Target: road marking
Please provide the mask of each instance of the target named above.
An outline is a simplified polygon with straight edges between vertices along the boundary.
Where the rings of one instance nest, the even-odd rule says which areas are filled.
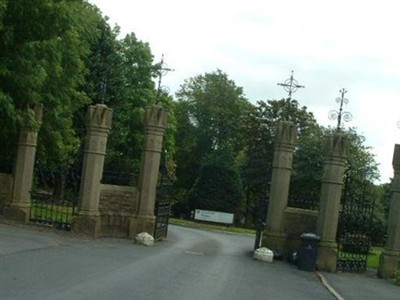
[[[185,254],[195,255],[204,256],[204,253],[200,252],[191,251],[187,250],[186,252],[185,250]]]
[[[321,273],[317,271],[316,273],[320,280],[323,284],[329,291],[337,300],[345,300],[332,286],[328,283],[326,279]]]

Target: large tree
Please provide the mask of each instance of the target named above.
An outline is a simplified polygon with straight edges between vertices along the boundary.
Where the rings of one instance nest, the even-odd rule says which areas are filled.
[[[291,184],[292,194],[300,190],[303,184],[308,184],[305,190],[309,195],[319,189],[320,174],[322,170],[320,159],[313,161],[313,157],[317,156],[311,150],[319,149],[320,144],[318,139],[322,136],[321,130],[311,112],[305,107],[300,106],[296,100],[281,99],[277,100],[259,101],[252,111],[247,117],[245,121],[246,134],[244,135],[246,147],[242,154],[240,164],[247,202],[246,209],[246,223],[250,226],[252,217],[256,209],[256,206],[260,199],[269,193],[272,170],[272,162],[274,153],[275,131],[278,122],[289,119],[298,125],[299,133],[299,138],[294,157],[294,172],[293,179]]]
[[[229,144],[232,148],[235,156],[243,146],[242,138],[243,134],[242,121],[250,108],[251,105],[244,96],[242,88],[236,86],[235,82],[229,79],[227,75],[220,70],[196,76],[185,81],[176,95],[178,101],[176,111],[178,123],[177,134],[177,169],[178,181],[183,180],[184,188],[189,189],[197,176],[203,158],[209,153],[214,150],[223,143]]]
[[[229,79],[228,75],[219,69],[211,73],[207,73],[186,79],[176,95],[177,99],[175,113],[177,122],[176,145],[176,162],[177,166],[176,173],[177,179],[176,186],[174,190],[177,200],[185,202],[189,191],[198,177],[205,158],[220,146],[225,144],[230,146],[235,159],[244,146],[243,135],[244,131],[242,122],[252,106],[244,96],[242,88],[237,86],[233,80]]]
[[[198,209],[202,209],[232,213],[236,215],[236,220],[240,219],[242,211],[244,197],[241,179],[236,166],[231,146],[222,144],[208,155],[203,164],[199,175],[188,196],[189,206],[191,210]]]
[[[24,1],[7,1],[1,22],[3,26],[0,30],[0,110],[0,116],[6,126],[1,126],[0,133],[2,142],[1,157],[10,162],[13,160],[14,147],[18,130],[22,126],[33,126],[34,124],[27,123],[24,115],[28,108],[38,104],[44,104],[44,122],[41,128],[39,139],[38,156],[55,166],[66,163],[79,146],[79,141],[75,135],[72,118],[73,114],[90,101],[81,91],[81,87],[84,82],[85,67],[84,60],[89,52],[89,41],[95,37],[97,33],[94,23],[98,16],[88,3],[80,1],[32,0]]]

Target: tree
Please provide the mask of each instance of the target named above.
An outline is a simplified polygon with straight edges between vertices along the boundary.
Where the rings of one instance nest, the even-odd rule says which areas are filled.
[[[235,214],[237,219],[241,216],[243,205],[244,196],[240,176],[236,167],[232,149],[229,145],[220,145],[217,149],[213,150],[205,160],[199,175],[188,196],[188,202],[191,210],[198,209],[226,212]]]
[[[242,88],[238,87],[227,75],[220,70],[218,70],[212,73],[208,73],[191,78],[185,81],[176,95],[178,100],[176,112],[176,116],[178,121],[177,134],[177,166],[178,186],[186,189],[190,189],[196,177],[197,177],[202,159],[218,147],[222,143],[228,143],[232,147],[235,157],[243,146],[242,137],[243,132],[241,122],[251,105],[246,99],[243,94]]]
[[[89,100],[80,88],[84,82],[84,75],[85,69],[84,60],[89,50],[89,42],[97,33],[93,23],[97,16],[88,3],[80,1],[32,0],[6,2],[0,30],[0,80],[2,84],[0,91],[0,116],[4,121],[6,126],[0,129],[0,135],[2,142],[1,156],[11,163],[13,158],[18,129],[22,126],[27,127],[32,126],[24,116],[26,109],[40,103],[44,105],[44,121],[39,134],[38,157],[47,164],[53,167],[66,164],[79,146],[79,139],[76,138],[72,120],[74,113],[86,104]]]
[[[197,144],[205,155],[222,143],[229,143],[233,148],[234,153],[241,149],[240,133],[242,132],[239,128],[241,127],[240,122],[251,105],[244,96],[242,88],[236,86],[234,81],[230,80],[227,75],[220,70],[214,72],[196,76],[185,81],[181,88],[177,93],[178,102],[185,102],[187,116],[196,130],[196,134]]]
[[[220,70],[213,72],[187,79],[176,94],[177,100],[175,107],[175,115],[177,122],[175,141],[176,141],[176,172],[177,180],[174,190],[175,201],[179,201],[179,206],[185,207],[188,193],[199,175],[204,159],[211,153],[223,144],[229,144],[233,152],[233,156],[237,157],[244,145],[243,133],[244,134],[242,121],[252,106],[244,96],[242,88],[238,87],[227,75]]]
[[[116,67],[117,72],[115,78],[111,77],[107,80],[117,82],[115,90],[109,92],[109,106],[114,109],[113,118],[113,128],[110,137],[106,163],[105,168],[113,171],[138,172],[140,165],[140,160],[142,147],[143,131],[143,121],[145,107],[155,103],[156,101],[156,92],[153,80],[157,73],[157,65],[153,64],[153,57],[149,45],[137,39],[132,32],[119,42],[118,49],[119,63]]]
[[[298,126],[299,132],[299,140],[294,155],[294,159],[293,172],[291,186],[291,194],[299,195],[299,190],[307,196],[319,194],[320,184],[320,178],[322,174],[322,166],[323,154],[320,146],[322,142],[322,130],[318,125],[312,113],[308,112],[307,107],[301,107],[296,100],[281,99],[282,100],[259,101],[254,109],[247,117],[244,123],[246,124],[245,143],[247,146],[243,154],[243,159],[241,165],[241,170],[242,178],[246,195],[246,224],[250,226],[252,217],[257,209],[257,204],[262,197],[269,193],[272,170],[272,164],[274,152],[275,134],[275,129],[279,121],[289,119],[293,121]]]

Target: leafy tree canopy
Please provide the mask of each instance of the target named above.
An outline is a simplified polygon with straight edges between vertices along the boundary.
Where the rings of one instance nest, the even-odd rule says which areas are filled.
[[[227,145],[221,145],[207,156],[196,181],[188,196],[188,201],[191,209],[202,209],[234,213],[239,214],[243,207],[244,196],[240,176],[235,164],[233,153],[231,147]]]

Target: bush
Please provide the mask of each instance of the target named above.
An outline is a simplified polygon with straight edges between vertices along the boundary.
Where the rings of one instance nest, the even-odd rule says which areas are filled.
[[[394,281],[395,285],[396,285],[400,286],[400,265],[394,275],[395,277],[394,276]]]

